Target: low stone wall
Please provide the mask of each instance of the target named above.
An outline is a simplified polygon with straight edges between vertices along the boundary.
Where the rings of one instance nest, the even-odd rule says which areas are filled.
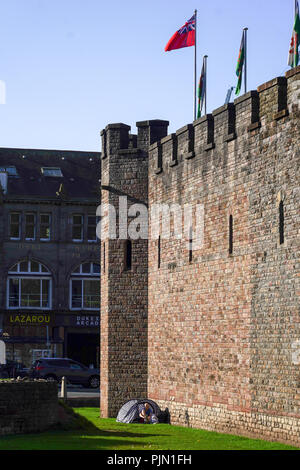
[[[59,411],[57,384],[55,383],[43,381],[0,381],[0,435],[32,433],[46,430],[50,427],[58,422]]]
[[[277,416],[256,412],[248,412],[234,411],[229,409],[224,405],[220,405],[213,407],[195,405],[192,407],[187,407],[184,403],[179,403],[155,400],[162,410],[168,407],[170,414],[170,424],[203,429],[210,431],[239,435],[247,437],[271,441],[280,442],[300,447],[300,418],[289,416]]]

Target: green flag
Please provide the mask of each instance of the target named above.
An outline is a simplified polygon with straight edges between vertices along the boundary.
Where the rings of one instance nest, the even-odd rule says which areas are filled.
[[[238,81],[235,94],[237,95],[240,93],[242,81],[242,77],[244,64],[245,58],[245,31],[243,31],[243,34],[240,48],[236,70],[236,74],[238,77]]]
[[[201,116],[202,109],[203,107],[204,99],[206,99],[205,94],[206,71],[205,64],[205,57],[203,60],[203,64],[201,74],[199,81],[198,90],[198,107],[197,118],[198,120]]]
[[[289,53],[288,61],[288,65],[293,68],[297,66],[299,62],[299,56],[300,34],[300,27],[299,6],[298,1],[296,1],[295,4],[295,19],[291,42]]]

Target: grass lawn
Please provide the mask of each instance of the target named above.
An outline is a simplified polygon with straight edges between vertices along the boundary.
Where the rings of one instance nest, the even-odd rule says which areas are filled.
[[[296,448],[278,443],[250,439],[247,438],[164,424],[151,425],[139,424],[126,424],[118,423],[113,419],[99,419],[99,408],[78,408],[74,410],[76,423],[59,430],[54,430],[37,434],[10,436],[0,437],[0,450],[282,450],[300,450]]]

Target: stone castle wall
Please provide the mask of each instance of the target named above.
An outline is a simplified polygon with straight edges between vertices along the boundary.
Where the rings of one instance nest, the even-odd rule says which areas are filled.
[[[105,266],[102,258],[101,295],[101,407],[104,416],[114,416],[122,402],[134,397],[147,396],[170,409],[172,423],[299,443],[300,418],[299,367],[295,348],[300,338],[298,293],[299,287],[299,188],[300,67],[266,84],[167,136],[167,123],[163,121],[148,121],[137,123],[138,136],[131,136],[127,125],[109,125],[103,133],[102,201],[113,201],[115,196],[122,193],[147,203],[150,210],[156,204],[201,206],[204,217],[203,245],[196,248],[194,236],[192,253],[186,239],[139,240],[133,242],[136,252],[134,276],[123,271],[124,254],[121,240],[106,240],[101,252],[106,254]],[[194,213],[192,228],[196,227],[197,218]],[[171,233],[176,229],[171,216]]]
[[[300,417],[300,398],[299,365],[293,361],[295,344],[300,337],[299,312],[299,223],[299,193],[300,67],[285,76],[271,81],[218,110],[152,145],[149,154],[149,206],[157,203],[204,204],[204,232],[203,247],[194,250],[191,262],[187,240],[160,240],[160,254],[157,240],[149,241],[149,277],[148,396],[170,409],[173,422],[229,432],[250,433],[274,439],[287,439],[287,431],[292,429],[291,440],[299,443]],[[284,211],[284,242],[280,244],[279,205],[282,200]],[[233,252],[229,253],[229,217],[233,220]],[[276,422],[279,415],[287,425],[286,430]]]

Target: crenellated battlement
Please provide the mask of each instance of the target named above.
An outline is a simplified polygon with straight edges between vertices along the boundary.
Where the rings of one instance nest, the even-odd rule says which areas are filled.
[[[299,107],[299,99],[295,93],[295,89],[300,89],[300,66],[297,67],[286,73],[285,77],[278,77],[266,83],[234,100],[234,102],[221,106],[210,114],[204,116],[190,124],[183,127],[174,133],[158,140],[149,147],[150,173],[160,175],[169,168],[176,167],[186,160],[191,160],[200,154],[212,152],[226,152],[225,146],[232,141],[241,139],[248,141],[258,133],[262,132],[268,127],[285,118]]]
[[[152,173],[159,174],[169,167],[175,167],[183,161],[193,159],[199,154],[215,151],[224,151],[224,145],[237,139],[249,139],[258,132],[263,132],[264,127],[287,117],[292,112],[300,106],[295,92],[300,86],[300,65],[286,73],[284,77],[277,77],[261,85],[255,90],[250,91],[236,99],[231,103],[221,106],[212,112],[168,135],[169,122],[162,120],[153,120],[141,121],[136,123],[138,131],[137,136],[130,133],[131,127],[122,123],[108,124],[105,129],[101,131],[102,143],[102,159],[121,155],[126,153],[142,154],[149,151],[150,165],[153,169]]]
[[[102,145],[102,160],[106,159],[109,155],[111,157],[114,155],[124,154],[124,150],[132,150],[137,149],[136,154],[138,150],[143,152],[147,152],[150,145],[166,136],[169,123],[168,121],[160,120],[149,120],[147,121],[141,121],[136,123],[138,130],[138,134],[136,135],[130,133],[131,127],[122,123],[116,123],[107,125],[105,129],[101,131]]]

